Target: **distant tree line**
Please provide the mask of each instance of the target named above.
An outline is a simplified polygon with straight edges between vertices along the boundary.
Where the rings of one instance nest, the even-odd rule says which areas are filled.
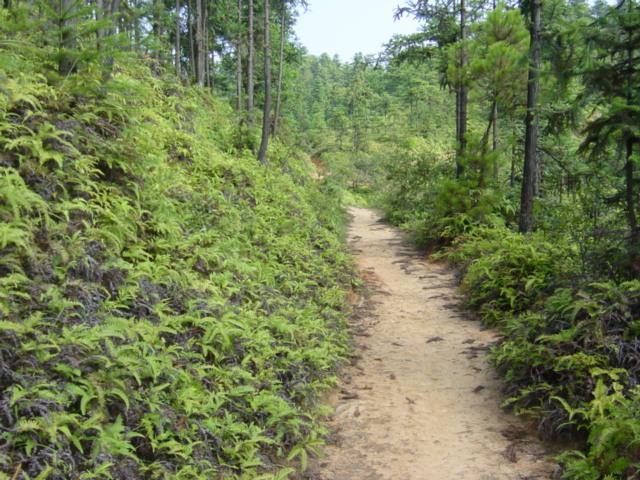
[[[101,66],[103,81],[107,82],[113,72],[115,58],[125,53],[138,55],[153,62],[158,71],[173,70],[181,81],[212,89],[235,100],[235,107],[250,130],[257,125],[256,104],[260,105],[263,117],[260,147],[253,146],[261,162],[265,162],[269,138],[278,134],[280,127],[287,65],[301,56],[301,48],[292,41],[292,29],[299,7],[306,7],[304,0],[174,0],[63,0],[31,1],[3,0],[3,6],[13,18],[22,18],[22,28],[39,33],[42,46],[48,46],[57,73],[63,77],[79,72],[97,60]]]

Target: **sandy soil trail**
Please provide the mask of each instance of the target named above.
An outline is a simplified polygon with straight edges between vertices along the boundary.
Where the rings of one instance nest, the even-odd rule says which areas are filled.
[[[313,464],[305,477],[317,480],[487,480],[552,479],[553,465],[541,444],[531,436],[522,421],[500,410],[500,384],[485,360],[486,349],[496,340],[495,334],[482,328],[478,322],[465,319],[459,308],[460,301],[452,272],[443,266],[427,261],[406,243],[398,230],[381,222],[379,214],[369,209],[351,208],[350,243],[361,274],[372,290],[371,295],[360,300],[350,329],[357,345],[352,366],[345,371],[343,382],[331,401],[336,409],[330,423],[334,434],[322,457]]]

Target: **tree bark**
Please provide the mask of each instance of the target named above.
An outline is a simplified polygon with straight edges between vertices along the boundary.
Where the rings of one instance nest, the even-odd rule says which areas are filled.
[[[273,129],[272,136],[276,137],[278,132],[281,107],[282,90],[284,63],[284,53],[286,34],[286,3],[283,1],[280,22],[280,36],[279,59],[277,89],[275,110],[273,122]]]
[[[120,0],[111,0],[111,5],[107,8],[105,8],[105,12],[109,19],[110,25],[106,29],[104,33],[109,37],[114,36],[117,32],[117,25],[118,15],[120,11]],[[102,80],[104,84],[110,79],[113,71],[114,58],[110,51],[104,61],[102,75]]]
[[[118,33],[118,29],[121,0],[111,0],[110,10],[111,20],[111,24],[108,29],[108,35],[112,36]]]
[[[534,217],[533,208],[538,172],[537,142],[538,138],[538,122],[537,101],[539,86],[539,78],[541,49],[540,40],[542,0],[531,0],[530,51],[530,59],[528,79],[527,104],[527,111],[525,121],[525,145],[523,175],[521,194],[519,227],[520,233],[527,233],[532,231],[534,226]]]
[[[498,148],[498,109],[497,100],[494,99],[492,111],[492,126],[493,124],[492,133],[492,151],[495,152]],[[499,168],[498,159],[495,155],[493,166],[493,175],[494,179],[497,179],[499,172]]]
[[[258,155],[258,159],[262,165],[267,164],[266,156],[270,134],[271,114],[271,56],[270,33],[270,23],[269,0],[264,0],[264,93],[265,97],[264,102],[263,114],[262,137]]]
[[[509,186],[512,188],[516,187],[515,186],[515,172],[516,164],[515,157],[516,159],[515,145],[512,146],[511,159],[511,164],[510,173]]]
[[[254,94],[254,63],[255,55],[254,32],[254,0],[248,0],[248,5],[249,9],[248,14],[248,51],[247,78],[247,112],[249,125],[253,125]]]
[[[496,151],[498,147],[498,108],[497,101],[494,100],[493,104],[492,115],[493,126],[492,137],[492,151]]]
[[[466,148],[467,114],[468,94],[466,85],[464,84],[463,71],[466,65],[466,53],[464,43],[461,43],[459,67],[460,70],[459,87],[458,134],[458,150],[456,158],[456,178],[461,177],[464,172],[464,167],[462,163],[462,158],[465,154]],[[465,0],[460,0],[460,41],[464,42],[466,35],[466,15]]]
[[[199,87],[204,87],[205,83],[205,56],[204,33],[203,29],[204,25],[204,13],[203,0],[196,0],[196,82]]]
[[[629,134],[625,140],[626,148],[625,177],[626,190],[625,188],[625,198],[628,224],[630,229],[630,250],[632,263],[635,263],[640,255],[640,230],[638,226],[635,203],[634,180],[634,165],[632,157],[633,153],[633,139]],[[634,265],[635,268],[640,267],[640,265]]]
[[[70,52],[74,45],[74,38],[71,31],[69,17],[72,16],[73,0],[60,0],[57,2],[59,18],[58,19],[59,38],[58,51],[58,70],[59,74],[65,76],[69,74],[73,71],[75,63]]]
[[[180,0],[176,0],[176,17],[175,40],[175,62],[176,74],[180,79],[181,73],[181,40],[180,17],[180,10],[181,6],[180,4]]]
[[[239,113],[242,108],[242,54],[241,50],[242,48],[242,9],[243,5],[242,0],[238,0],[237,6],[238,20],[238,30],[236,42],[236,109]]]
[[[212,68],[213,70],[213,55],[211,50],[210,39],[209,25],[208,18],[208,2],[205,0],[204,3],[203,29],[205,38],[204,46],[205,52],[205,85],[209,88],[213,88]]]
[[[95,0],[95,18],[99,25],[101,24],[105,13],[105,9],[104,0]],[[102,40],[105,35],[104,28],[100,27],[96,31],[96,48],[98,53],[102,52]]]
[[[133,5],[134,9],[133,16],[133,21],[134,23],[133,28],[134,46],[135,50],[140,51],[141,49],[141,36],[142,38],[140,17],[139,10],[140,12],[139,5],[139,0],[133,0]]]
[[[625,136],[626,155],[625,162],[625,176],[626,190],[625,194],[627,215],[630,232],[630,258],[632,267],[637,273],[640,268],[640,230],[638,227],[636,212],[636,201],[634,189],[634,172],[633,153],[634,139],[633,134],[629,132]],[[633,103],[633,97],[634,91],[633,87],[634,55],[633,47],[627,49],[627,74],[626,97],[629,108]],[[631,32],[629,32],[628,42],[631,44]],[[632,6],[630,1],[628,7],[630,14]]]
[[[455,132],[456,150],[456,154],[457,155],[460,136],[460,90],[459,85],[456,85],[455,92]],[[458,164],[459,162],[457,156],[456,157],[456,177],[460,176],[459,175],[458,170]]]
[[[195,67],[196,63],[195,58],[195,53],[194,30],[194,26],[193,17],[194,19],[192,4],[193,6],[193,0],[189,1],[189,0],[187,14],[189,41],[190,66],[191,76],[192,79],[196,78],[196,74]]]
[[[154,56],[157,61],[160,62],[162,47],[161,49],[162,31],[162,23],[161,18],[163,10],[163,6],[160,0],[153,0],[153,14],[152,27],[153,33],[156,38],[157,43],[155,47],[156,49],[154,53]]]

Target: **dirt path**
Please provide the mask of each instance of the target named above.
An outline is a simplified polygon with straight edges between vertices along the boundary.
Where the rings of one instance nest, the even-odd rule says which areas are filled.
[[[377,213],[368,209],[352,208],[353,221],[350,230],[350,241],[360,272],[373,289],[371,296],[362,300],[352,324],[352,333],[358,347],[353,364],[345,374],[343,384],[334,396],[335,413],[331,420],[334,436],[323,457],[311,469],[307,477],[319,480],[459,480],[550,479],[553,465],[547,460],[541,445],[527,433],[522,422],[500,410],[500,386],[484,357],[485,350],[495,339],[494,333],[482,329],[479,323],[464,318],[457,308],[460,301],[452,273],[442,266],[426,261],[404,242],[399,231],[382,223]]]

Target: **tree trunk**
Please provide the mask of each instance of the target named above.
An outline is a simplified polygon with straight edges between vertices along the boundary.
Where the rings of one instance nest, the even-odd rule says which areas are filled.
[[[457,154],[459,146],[460,132],[460,89],[458,84],[455,88],[455,130],[456,152],[456,178],[460,176],[461,172],[459,166],[459,159],[457,158]]]
[[[102,23],[105,12],[104,0],[95,0],[95,19],[98,24]],[[96,29],[96,48],[98,53],[102,53],[102,40],[105,35],[104,28],[100,27]]]
[[[634,179],[634,165],[632,157],[633,153],[633,139],[629,134],[625,140],[626,148],[625,177],[626,190],[625,191],[625,198],[628,224],[630,229],[630,253],[632,264],[636,263],[640,254],[640,230],[638,227],[635,204]],[[632,265],[639,269],[640,265]]]
[[[247,107],[248,121],[249,125],[253,125],[254,94],[254,62],[255,56],[254,33],[254,0],[248,0],[248,5],[249,9],[248,14],[248,49],[247,82]]]
[[[176,17],[175,40],[175,62],[176,74],[180,79],[181,73],[181,40],[180,17],[180,0],[176,0]]]
[[[498,148],[498,109],[497,100],[494,100],[493,104],[492,113],[492,126],[493,124],[492,133],[492,151],[495,152]],[[495,155],[493,166],[493,175],[494,179],[497,179],[499,172],[498,158]]]
[[[208,2],[205,0],[204,5],[203,29],[205,37],[205,43],[204,47],[205,51],[205,84],[208,88],[212,88],[213,84],[212,72],[213,62],[213,57],[211,49],[210,40],[210,36],[208,18]]]
[[[160,0],[153,0],[153,12],[152,29],[157,42],[155,48],[154,56],[159,63],[160,61],[161,54],[162,26],[162,22],[161,18],[163,10],[163,6]]]
[[[193,6],[193,0],[188,3],[187,15],[189,42],[190,66],[190,71],[192,79],[196,78],[196,74],[195,67],[196,63],[195,58],[194,26],[193,17],[194,19],[192,4]]]
[[[492,151],[496,151],[498,147],[498,107],[497,102],[495,99],[493,103],[492,114],[492,121],[493,125],[492,138]]]
[[[270,132],[271,96],[271,56],[270,33],[270,25],[269,0],[264,0],[264,97],[265,95],[263,113],[262,137],[258,155],[258,159],[262,165],[266,164],[266,156],[268,145]]]
[[[117,22],[120,9],[120,0],[111,0],[111,5],[107,8],[105,8],[105,13],[109,18],[110,24],[104,32],[108,37],[114,36],[117,32]],[[109,52],[104,61],[102,75],[102,80],[104,84],[111,78],[114,62],[114,56]]]
[[[108,29],[108,35],[112,36],[118,33],[118,28],[120,16],[120,10],[121,0],[111,0],[110,11],[109,13],[111,17],[111,23]]]
[[[634,142],[634,138],[631,133],[626,133],[625,144],[626,148],[625,165],[625,176],[626,190],[625,195],[627,215],[630,232],[630,243],[629,247],[631,264],[637,274],[640,269],[640,230],[637,222],[634,186],[635,181],[634,176],[633,150]],[[633,105],[633,97],[634,91],[633,86],[634,56],[633,48],[627,48],[627,67],[628,69],[626,91],[627,102],[629,106]],[[632,6],[630,1],[628,7],[630,14]],[[631,43],[631,31],[627,40]]]
[[[498,147],[498,109],[497,100],[494,96],[494,99],[492,109],[492,151],[495,152]],[[493,164],[493,174],[494,180],[498,180],[497,179],[499,172],[498,158],[494,155]],[[492,8],[495,12],[496,8],[496,0],[492,0]]]
[[[141,44],[142,38],[140,14],[140,9],[139,0],[133,0],[134,9],[133,16],[133,28],[134,46],[135,50],[139,52],[143,49]]]
[[[525,148],[520,210],[519,229],[521,233],[527,233],[532,231],[534,226],[534,219],[533,208],[538,172],[537,142],[538,138],[538,122],[537,101],[539,86],[539,78],[541,46],[540,41],[541,19],[541,8],[542,0],[531,0],[531,17],[530,34],[531,38],[530,49],[530,59],[528,79],[527,102],[527,111],[525,121]]]
[[[460,69],[459,87],[458,136],[458,149],[456,161],[456,178],[461,177],[464,171],[464,167],[461,160],[465,153],[466,149],[467,114],[468,94],[466,85],[464,84],[463,71],[466,66],[466,51],[463,43],[460,50],[459,70]],[[460,0],[460,41],[464,42],[466,35],[466,17],[465,0]]]
[[[509,185],[511,189],[515,187],[515,170],[516,164],[515,160],[516,156],[515,151],[515,145],[513,145],[512,147],[510,175]]]
[[[58,56],[58,71],[60,75],[65,76],[69,74],[73,71],[75,63],[70,52],[74,45],[74,36],[72,35],[69,18],[72,17],[73,0],[60,0],[57,2],[58,10],[58,29],[59,33]]]
[[[481,151],[482,155],[480,159],[480,163],[478,185],[479,188],[484,188],[486,184],[487,167],[486,162],[486,157],[489,147],[489,138],[494,127],[494,122],[495,118],[494,115],[495,99],[492,104],[492,108],[488,119],[488,123],[484,133],[481,140]],[[494,177],[495,173],[496,164],[494,160],[493,170],[494,168]]]
[[[203,0],[196,0],[196,82],[199,87],[204,87],[205,83],[205,61],[204,28],[204,13]]]
[[[283,74],[284,66],[284,53],[286,34],[286,4],[283,1],[280,22],[280,42],[278,75],[275,111],[274,115],[272,136],[276,137],[278,132],[282,93]]]
[[[242,51],[241,53],[242,45],[242,0],[238,0],[237,6],[238,14],[238,30],[236,42],[236,109],[239,113],[242,108]]]

